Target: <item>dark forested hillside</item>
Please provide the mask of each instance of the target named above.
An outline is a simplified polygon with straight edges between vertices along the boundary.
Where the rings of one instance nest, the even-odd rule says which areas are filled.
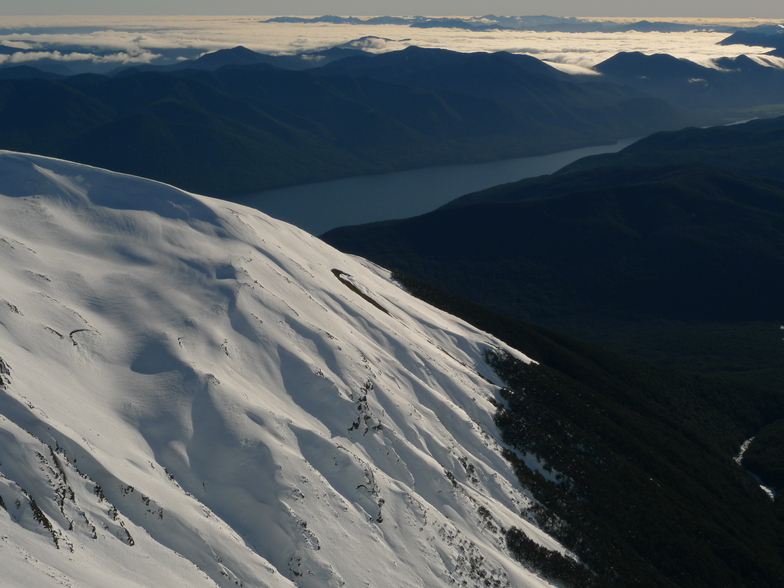
[[[570,316],[586,313],[636,313],[676,320],[779,320],[784,311],[780,293],[784,287],[784,182],[736,175],[696,163],[651,168],[617,167],[542,177],[502,186],[455,201],[438,210],[417,218],[334,230],[323,236],[328,242],[391,267],[399,267],[510,314],[540,320],[568,321]]]
[[[733,58],[722,58],[715,61],[718,68],[705,66],[666,54],[647,55],[640,52],[621,52],[596,65],[594,69],[602,73],[606,80],[632,87],[692,111],[702,111],[707,119],[710,112],[715,112],[714,119],[718,119],[721,112],[729,110],[746,111],[749,117],[764,116],[766,111],[780,112],[784,87],[784,70],[761,64],[744,55]]]
[[[338,229],[324,236],[331,243],[440,284],[446,288],[510,314],[566,328],[573,322],[600,315],[622,323],[624,312],[675,321],[784,321],[781,268],[784,259],[784,184],[780,178],[784,163],[784,118],[709,129],[693,129],[653,135],[615,154],[585,158],[552,175],[524,180],[464,196],[431,213],[416,218]]]
[[[472,163],[549,153],[684,127],[730,121],[779,109],[784,102],[784,72],[743,57],[722,60],[718,70],[664,55],[619,54],[596,66],[602,76],[570,76],[531,56],[506,53],[465,53],[415,47],[383,54],[368,54],[353,46],[341,46],[305,56],[268,56],[239,47],[214,52],[173,66],[117,70],[114,76],[83,75],[61,78],[29,68],[5,68],[0,76],[0,148],[54,156],[161,180],[199,193],[236,198],[275,187],[443,164]]]
[[[687,372],[706,375],[725,385],[750,385],[780,396],[784,385],[781,326],[784,319],[784,179],[744,173],[755,170],[774,177],[784,168],[781,119],[719,129],[690,130],[653,136],[616,155],[588,158],[558,173],[504,185],[460,198],[436,211],[415,218],[333,230],[322,237],[344,251],[359,254],[501,312],[563,331],[619,352]],[[750,467],[774,486],[780,478],[781,438],[778,425],[760,432],[749,450]],[[766,413],[764,425],[773,425],[782,417]],[[718,166],[703,164],[715,152]]]
[[[600,168],[606,166],[651,166],[690,162],[699,162],[730,171],[772,178],[784,179],[784,117],[772,119],[754,120],[741,124],[703,129],[689,128],[671,132],[657,133],[638,141],[616,154],[587,157],[571,164],[559,172],[563,174],[568,172]]]
[[[377,79],[365,71],[324,74],[280,69],[259,61],[237,49],[230,54],[211,58],[213,62],[235,61],[212,72],[199,69],[164,72],[125,71],[114,77],[84,75],[61,79],[0,79],[0,148],[53,156],[161,180],[203,194],[234,197],[274,187],[356,175],[451,163],[467,163],[547,153],[680,127],[687,121],[674,107],[632,89],[606,84],[581,84],[565,81],[562,74],[540,62],[537,72],[507,54],[487,55],[483,67],[465,68],[460,88],[446,79],[454,75],[445,70],[437,87],[423,88],[421,83]],[[483,77],[494,68],[505,71],[516,68],[517,77],[480,95],[469,89],[486,85]]]
[[[568,562],[542,556],[514,527],[507,530],[507,545],[524,562],[543,570],[546,576],[579,587],[772,587],[784,582],[784,521],[779,502],[774,504],[732,458],[742,440],[765,425],[784,417],[784,396],[760,388],[702,376],[687,375],[621,357],[577,340],[488,310],[399,272],[396,277],[408,291],[494,334],[541,363],[531,366],[505,355],[489,354],[488,360],[507,384],[496,418],[507,443],[517,451],[507,453],[523,483],[541,505],[533,516],[579,555],[589,571],[570,566]]]

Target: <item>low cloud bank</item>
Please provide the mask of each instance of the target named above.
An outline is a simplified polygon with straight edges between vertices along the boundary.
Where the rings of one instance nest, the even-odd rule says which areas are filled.
[[[272,54],[291,54],[317,50],[362,40],[364,51],[379,52],[397,50],[412,45],[443,48],[462,52],[485,51],[506,51],[529,54],[564,67],[589,68],[621,51],[640,51],[646,53],[665,53],[709,66],[714,58],[744,54],[759,60],[768,49],[738,45],[725,46],[716,44],[728,36],[726,32],[697,31],[675,32],[589,32],[575,33],[509,30],[487,30],[477,31],[453,28],[420,29],[398,24],[346,24],[264,23],[260,17],[74,17],[28,17],[8,17],[0,42],[6,49],[0,57],[0,64],[29,63],[42,59],[66,62],[92,62],[99,65],[116,64],[172,63],[210,51],[242,45],[255,51]]]
[[[67,62],[91,62],[97,64],[148,64],[161,56],[150,52],[133,55],[124,52],[105,55],[100,55],[89,53],[76,52],[64,53],[56,51],[39,51],[21,52],[5,55],[0,55],[0,64],[28,64],[32,62],[44,60]]]

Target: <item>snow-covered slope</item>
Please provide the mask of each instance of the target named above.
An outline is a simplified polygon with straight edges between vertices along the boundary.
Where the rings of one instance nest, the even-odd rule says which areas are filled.
[[[498,340],[407,295],[390,280],[388,272],[364,260],[343,255],[300,230],[242,206],[192,195],[159,183],[41,157],[0,152],[0,567],[3,586],[439,586],[451,585],[546,586],[546,581],[513,561],[506,550],[501,527],[518,526],[540,544],[563,553],[563,548],[520,516],[531,503],[500,453],[493,417],[498,380],[482,360],[485,349],[504,348]]]

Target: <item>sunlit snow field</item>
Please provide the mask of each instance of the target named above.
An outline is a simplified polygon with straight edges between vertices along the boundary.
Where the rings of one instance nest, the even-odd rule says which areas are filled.
[[[382,268],[335,250],[306,233],[249,208],[184,192],[163,184],[44,157],[0,152],[0,269],[4,280],[0,307],[0,586],[166,586],[375,587],[475,585],[480,573],[504,586],[539,588],[552,585],[510,559],[501,528],[516,526],[544,547],[564,554],[564,548],[524,517],[532,501],[505,460],[493,419],[500,382],[483,360],[485,350],[504,350],[526,360],[495,338],[406,294]]]

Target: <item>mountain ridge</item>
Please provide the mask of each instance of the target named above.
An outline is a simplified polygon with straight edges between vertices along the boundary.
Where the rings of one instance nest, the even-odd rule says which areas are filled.
[[[234,198],[275,187],[441,164],[474,162],[552,152],[599,143],[612,143],[621,137],[681,126],[685,122],[677,108],[629,89],[566,83],[533,74],[521,75],[520,84],[509,87],[505,100],[462,93],[447,83],[443,90],[432,91],[361,75],[318,75],[310,71],[283,70],[263,64],[225,66],[214,71],[138,72],[110,77],[89,74],[58,80],[28,79],[0,79],[0,147],[62,158],[156,179],[201,193]],[[542,122],[532,110],[558,113]],[[519,94],[520,100],[507,99]]]

